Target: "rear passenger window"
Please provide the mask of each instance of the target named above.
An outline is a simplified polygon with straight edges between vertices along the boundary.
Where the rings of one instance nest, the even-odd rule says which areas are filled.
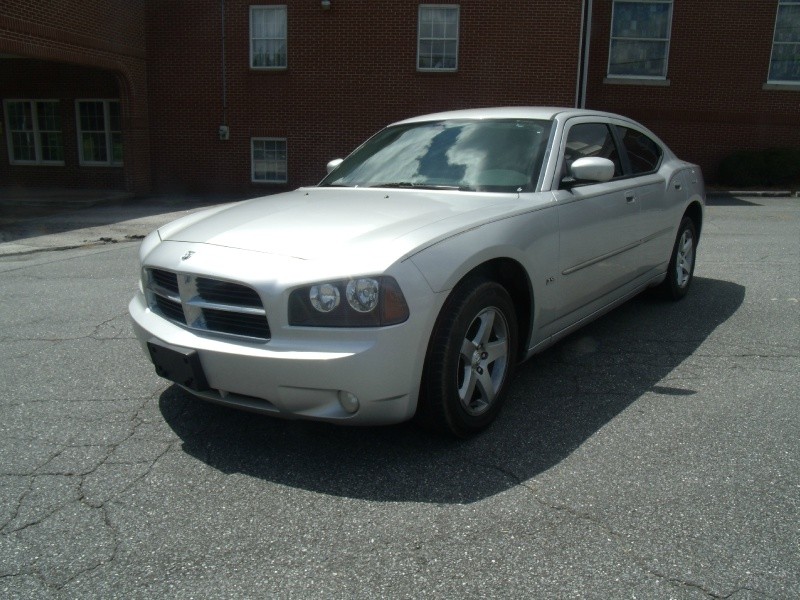
[[[566,145],[564,166],[567,172],[573,161],[584,157],[601,157],[611,160],[615,166],[614,178],[623,175],[619,156],[614,139],[608,126],[600,123],[581,123],[573,126],[569,132]]]
[[[618,132],[621,138],[629,159],[633,174],[641,174],[655,171],[658,167],[662,156],[662,151],[660,146],[654,141],[646,135],[635,130],[624,127],[618,126]]]

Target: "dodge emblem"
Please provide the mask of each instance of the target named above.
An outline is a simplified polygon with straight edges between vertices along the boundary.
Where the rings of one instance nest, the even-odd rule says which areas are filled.
[[[188,251],[182,255],[181,260],[185,260],[184,261],[190,258],[195,252],[190,250]]]

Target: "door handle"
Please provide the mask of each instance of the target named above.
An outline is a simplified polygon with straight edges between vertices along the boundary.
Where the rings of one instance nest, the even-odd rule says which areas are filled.
[[[635,194],[632,192],[626,192],[625,194],[625,198],[626,202],[631,203],[635,201]]]

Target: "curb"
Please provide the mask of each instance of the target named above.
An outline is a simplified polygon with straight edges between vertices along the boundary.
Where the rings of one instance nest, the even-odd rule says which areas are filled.
[[[773,198],[777,198],[800,197],[800,191],[780,190],[748,191],[737,191],[706,191],[706,198],[725,198],[748,197]]]

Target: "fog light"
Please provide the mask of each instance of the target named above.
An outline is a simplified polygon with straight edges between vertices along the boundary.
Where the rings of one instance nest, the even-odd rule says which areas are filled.
[[[353,394],[349,392],[345,391],[339,391],[338,394],[339,401],[341,405],[345,411],[351,414],[355,413],[359,408],[359,401],[357,397]]]

